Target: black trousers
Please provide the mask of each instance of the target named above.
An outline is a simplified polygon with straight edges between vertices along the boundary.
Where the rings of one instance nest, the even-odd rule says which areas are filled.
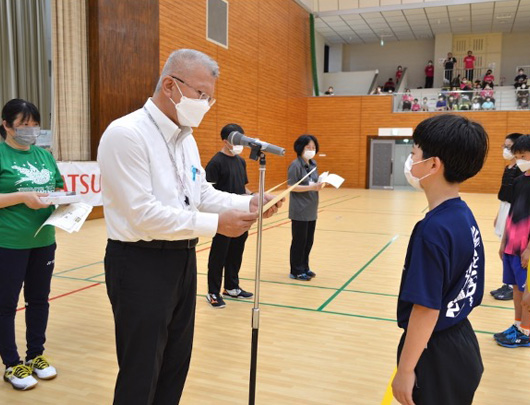
[[[300,221],[292,220],[292,241],[290,251],[290,270],[291,274],[296,275],[304,273],[310,270],[309,263],[309,255],[313,246],[315,229],[316,227],[316,221]]]
[[[466,79],[472,82],[474,77],[474,69],[466,69],[465,71],[465,75]]]
[[[156,249],[134,246],[115,241],[109,240],[107,245],[105,259],[105,276],[108,294],[114,315],[117,353],[119,369],[115,390],[114,405],[132,405],[173,405],[179,403],[188,371],[192,349],[196,296],[196,256],[195,249]]]
[[[231,238],[217,233],[212,240],[208,265],[208,292],[212,294],[219,294],[220,292],[223,271],[223,267],[225,271],[224,287],[228,290],[239,288],[239,273],[241,266],[245,243],[248,237],[248,231],[239,237]]]
[[[425,88],[431,88],[433,87],[433,83],[434,77],[430,77],[426,76],[425,83]]]
[[[472,405],[474,394],[479,385],[484,368],[481,357],[479,345],[476,336],[468,319],[465,319],[458,324],[448,329],[438,332],[434,332],[422,354],[415,369],[416,379],[416,384],[413,390],[413,400],[416,405]],[[398,364],[406,335],[406,331],[402,336],[398,348]]]
[[[445,69],[445,78],[448,82],[449,87],[450,86],[453,78],[453,69]]]
[[[0,353],[3,363],[7,366],[12,366],[20,363],[20,357],[17,349],[15,337],[15,316],[20,293],[24,284],[24,298],[26,305],[25,315],[26,325],[26,338],[27,344],[26,361],[44,353],[45,334],[47,326],[49,313],[49,297],[52,274],[54,270],[56,243],[45,247],[28,249],[14,249],[0,248]]]

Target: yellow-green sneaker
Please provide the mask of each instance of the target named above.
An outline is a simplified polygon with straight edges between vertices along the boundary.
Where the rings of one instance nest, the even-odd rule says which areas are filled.
[[[49,364],[49,361],[42,355],[41,355],[29,360],[25,363],[39,379],[48,380],[55,378],[57,376],[57,372],[55,368]]]
[[[4,380],[12,385],[14,389],[19,390],[28,390],[34,388],[38,383],[36,379],[32,376],[32,372],[31,368],[22,363],[17,365],[6,368],[4,375]]]

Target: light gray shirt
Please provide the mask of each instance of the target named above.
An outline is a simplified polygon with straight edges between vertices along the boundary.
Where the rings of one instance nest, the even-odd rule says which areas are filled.
[[[291,220],[302,221],[315,221],[317,218],[318,202],[319,200],[318,191],[308,191],[306,192],[291,192],[289,200],[289,217]],[[309,171],[316,167],[316,162],[310,159],[309,164],[306,164],[302,157],[297,157],[290,165],[288,169],[288,184],[293,185],[305,176],[306,176]],[[299,184],[306,186],[318,182],[318,172],[316,169],[310,176]]]

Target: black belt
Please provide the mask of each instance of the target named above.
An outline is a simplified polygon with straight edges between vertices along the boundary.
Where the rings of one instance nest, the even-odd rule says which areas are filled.
[[[198,238],[193,239],[171,241],[161,240],[144,241],[142,240],[134,242],[125,242],[108,239],[111,241],[130,246],[146,248],[157,249],[164,249],[179,250],[192,249],[196,246],[198,242]]]

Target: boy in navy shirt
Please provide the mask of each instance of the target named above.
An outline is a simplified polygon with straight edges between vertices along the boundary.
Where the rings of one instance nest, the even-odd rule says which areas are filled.
[[[405,330],[398,347],[398,369],[392,384],[394,397],[402,404],[413,405],[470,405],[483,373],[483,366],[478,342],[467,316],[481,302],[484,290],[484,250],[481,235],[471,209],[459,198],[459,184],[477,174],[482,168],[488,147],[488,137],[482,126],[461,116],[443,114],[425,120],[418,125],[413,134],[414,146],[405,166],[405,174],[410,184],[424,191],[430,208],[424,219],[417,223],[410,238],[402,276],[397,309],[398,326]]]
[[[513,285],[513,295],[515,314],[515,323],[503,332],[495,334],[494,338],[499,345],[510,348],[523,347],[530,347],[530,313],[522,308],[522,302],[527,280],[527,268],[530,255],[530,245],[529,241],[530,229],[530,136],[526,135],[518,138],[512,147],[512,152],[515,156],[517,165],[524,174],[516,178],[513,183],[513,191],[512,202],[506,223],[505,229],[499,253],[503,262],[503,283]]]

